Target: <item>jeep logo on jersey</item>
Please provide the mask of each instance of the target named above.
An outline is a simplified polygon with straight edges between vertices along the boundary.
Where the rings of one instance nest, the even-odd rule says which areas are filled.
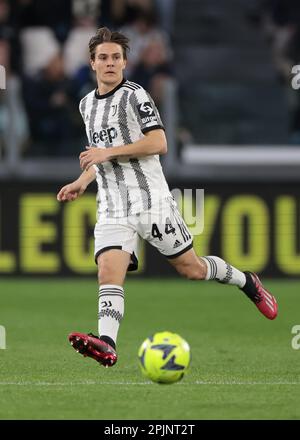
[[[116,139],[117,135],[118,135],[117,130],[113,127],[109,128],[103,129],[98,132],[92,132],[92,130],[90,130],[90,137],[92,141],[93,144],[97,144],[100,142],[112,144],[113,140]]]
[[[141,104],[136,105],[141,118],[143,124],[154,121],[157,121],[157,118],[154,111],[153,107],[150,102],[145,102]]]

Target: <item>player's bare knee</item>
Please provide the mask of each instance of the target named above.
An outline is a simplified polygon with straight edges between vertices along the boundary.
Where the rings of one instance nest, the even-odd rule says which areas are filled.
[[[109,284],[113,284],[113,275],[110,267],[104,262],[102,262],[102,264],[98,266],[98,281],[99,285]]]
[[[98,283],[100,286],[103,285],[112,284],[116,284],[116,282],[114,280],[113,276],[109,275],[109,273],[106,277],[102,272],[102,274],[98,273]]]

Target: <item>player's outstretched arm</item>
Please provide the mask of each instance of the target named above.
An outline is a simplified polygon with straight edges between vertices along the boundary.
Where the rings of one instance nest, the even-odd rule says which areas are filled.
[[[57,195],[57,200],[61,202],[68,201],[73,201],[83,194],[89,184],[95,179],[96,175],[94,168],[90,166],[89,170],[85,171],[73,182],[62,187]]]

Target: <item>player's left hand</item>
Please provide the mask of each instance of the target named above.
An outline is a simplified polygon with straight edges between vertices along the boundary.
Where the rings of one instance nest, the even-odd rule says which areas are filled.
[[[109,160],[109,153],[108,149],[104,148],[100,148],[87,146],[85,151],[79,154],[80,165],[81,169],[85,170],[87,171],[91,166],[95,164],[99,164]]]

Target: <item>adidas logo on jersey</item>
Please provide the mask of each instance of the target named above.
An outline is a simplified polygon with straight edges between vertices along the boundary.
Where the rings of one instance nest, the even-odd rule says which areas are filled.
[[[174,249],[178,247],[182,244],[179,240],[176,240],[173,247]]]

